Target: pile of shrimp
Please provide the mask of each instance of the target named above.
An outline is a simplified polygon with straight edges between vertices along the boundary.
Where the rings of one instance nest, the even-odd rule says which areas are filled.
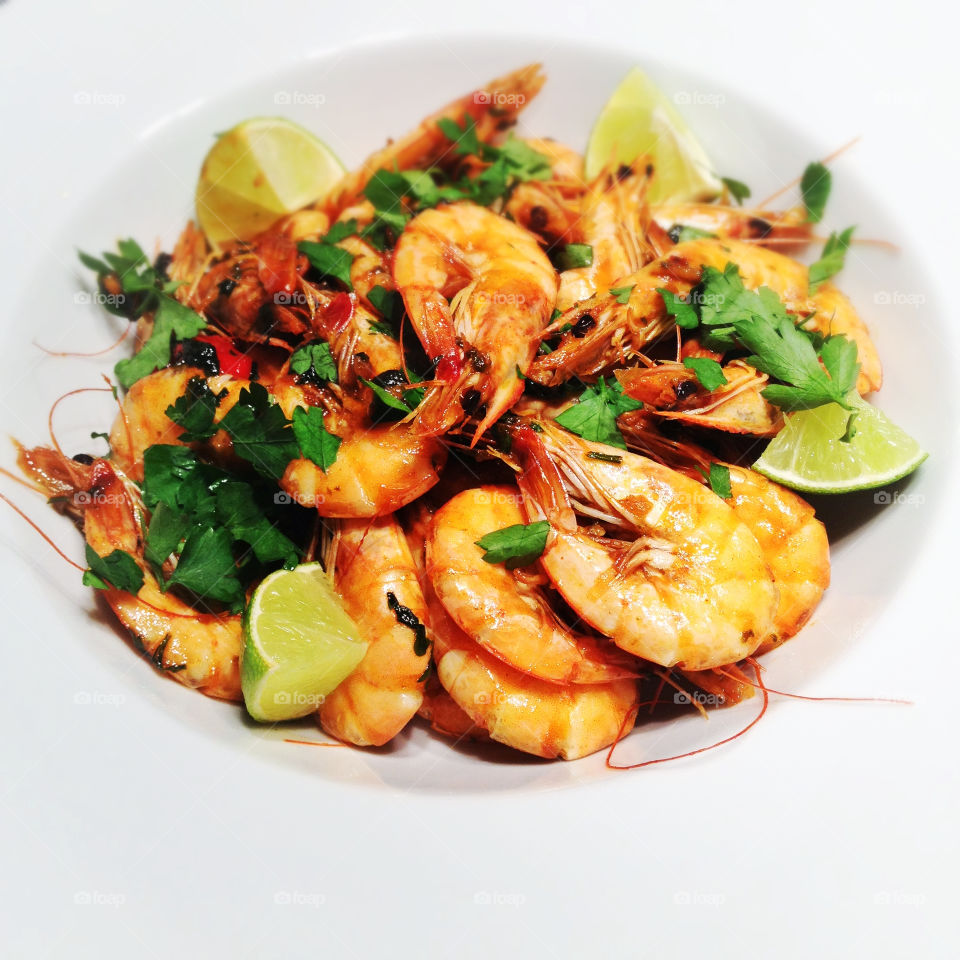
[[[545,80],[536,64],[509,74],[452,103],[368,159],[320,201],[287,217],[257,238],[217,250],[189,223],[167,260],[178,298],[206,318],[209,332],[257,360],[258,377],[289,418],[296,407],[321,407],[328,431],[343,439],[336,460],[325,472],[310,459],[291,460],[278,485],[323,520],[319,547],[334,585],[368,646],[361,664],[322,702],[316,717],[323,731],[358,747],[386,745],[418,717],[451,739],[488,739],[537,757],[575,759],[612,746],[630,729],[651,691],[710,692],[728,706],[750,697],[761,684],[755,658],[795,635],[812,615],[830,581],[829,547],[824,527],[801,497],[737,463],[782,427],[782,415],[761,396],[768,378],[740,359],[725,363],[726,385],[708,392],[681,361],[694,355],[723,360],[676,327],[657,290],[689,294],[706,266],[737,265],[747,288],[770,287],[811,329],[847,334],[859,347],[861,394],[880,387],[880,364],[866,328],[849,300],[829,282],[810,295],[806,266],[791,257],[813,238],[802,210],[743,209],[723,202],[654,204],[646,198],[657,173],[646,159],[610,167],[588,183],[580,154],[549,139],[524,141],[550,161],[550,178],[520,183],[488,208],[460,200],[416,213],[384,252],[357,235],[339,242],[352,256],[351,291],[313,275],[297,243],[323,237],[336,222],[370,223],[375,213],[362,190],[378,170],[462,170],[482,160],[456,155],[437,121],[472,119],[480,142],[499,144]],[[142,559],[145,510],[139,492],[145,450],[153,444],[184,444],[165,411],[204,370],[183,363],[153,372],[127,391],[111,433],[109,458],[70,458],[46,447],[20,451],[21,466],[51,497],[87,490],[78,518],[88,544],[101,555],[119,547]],[[213,697],[240,701],[241,617],[196,609],[161,589],[146,562],[138,595],[108,588],[104,599],[158,670]],[[627,450],[592,442],[561,428],[554,419],[584,387],[611,376],[643,407],[618,417]],[[495,530],[546,520],[550,527],[541,557],[525,567],[486,562],[478,541]],[[379,422],[373,414],[370,381],[390,390],[409,386],[409,350],[419,348],[429,364],[422,401],[406,416]],[[326,340],[340,372],[336,383],[306,384],[290,370],[289,353],[302,341]],[[378,333],[374,288],[398,292],[405,306],[400,339]],[[592,246],[592,264],[558,272],[548,253],[570,242]],[[250,380],[222,373],[207,378],[225,415]],[[729,466],[731,497],[722,500],[704,480],[711,462]],[[232,443],[222,431],[202,447],[206,456],[229,463]],[[714,234],[676,243],[678,224]],[[423,625],[427,649],[417,645],[410,623]],[[150,316],[139,320],[138,339],[149,335]]]

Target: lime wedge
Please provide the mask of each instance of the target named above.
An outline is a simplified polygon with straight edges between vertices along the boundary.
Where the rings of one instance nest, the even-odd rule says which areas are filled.
[[[788,415],[785,425],[753,466],[754,470],[783,485],[800,491],[820,493],[842,493],[879,487],[900,479],[915,470],[927,457],[916,441],[880,411],[854,394],[849,398],[855,407],[854,436],[846,443],[841,438],[845,433],[849,412],[839,405],[833,403]]]
[[[328,694],[353,671],[365,654],[368,645],[360,639],[356,625],[348,615],[320,563],[301,564],[292,570],[279,570],[268,576],[255,590],[244,617],[244,645],[241,660],[241,685],[247,710],[254,719],[264,722],[276,722],[304,716],[316,711]]]
[[[195,196],[199,224],[211,243],[218,246],[235,239],[249,239],[270,227],[276,220],[315,201],[327,193],[343,176],[345,169],[329,147],[304,128],[284,118],[266,117],[249,119],[220,135],[203,162]]]
[[[639,68],[634,68],[625,77],[601,111],[593,127],[586,151],[585,170],[587,178],[594,178],[608,162],[629,163],[646,153],[654,163],[655,175],[648,195],[650,202],[709,200],[722,194],[722,183],[713,172],[706,153],[674,106]]]

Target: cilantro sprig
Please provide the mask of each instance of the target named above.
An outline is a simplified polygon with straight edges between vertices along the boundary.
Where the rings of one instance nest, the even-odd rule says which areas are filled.
[[[839,273],[844,266],[846,253],[850,245],[855,227],[850,227],[840,233],[832,232],[825,244],[819,259],[812,264],[809,269],[809,290],[811,294],[815,293],[822,283]]]
[[[125,389],[145,376],[168,365],[171,357],[171,340],[175,338],[180,340],[194,337],[206,327],[206,319],[174,298],[172,294],[179,284],[165,279],[150,263],[139,245],[132,239],[118,241],[118,253],[104,252],[101,260],[79,251],[80,261],[96,273],[99,287],[107,293],[104,303],[112,312],[135,319],[150,311],[154,313],[152,331],[147,341],[134,356],[120,360],[115,367],[115,375]]]
[[[617,425],[617,418],[620,414],[642,408],[642,403],[624,394],[622,385],[614,379],[608,384],[602,376],[595,384],[586,387],[578,400],[556,417],[556,422],[568,430],[590,441],[602,443],[626,450],[626,443]]]
[[[508,570],[530,565],[541,556],[545,548],[550,526],[549,521],[538,521],[528,524],[516,524],[492,532],[480,538],[475,544],[485,551],[482,560],[491,564],[503,563]]]
[[[801,193],[807,216],[807,220],[812,223],[821,222],[832,185],[832,174],[824,164],[819,162],[811,162],[805,169],[801,179]]]

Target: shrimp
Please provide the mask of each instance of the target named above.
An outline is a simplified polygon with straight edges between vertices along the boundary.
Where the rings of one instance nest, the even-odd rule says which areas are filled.
[[[467,116],[473,120],[478,140],[488,142],[515,123],[518,114],[538,93],[546,79],[539,64],[531,64],[489,82],[485,87],[475,90],[452,102],[426,118],[411,132],[368,157],[357,170],[345,176],[326,200],[325,207],[334,218],[345,208],[357,202],[370,179],[380,169],[424,169],[438,163],[446,156],[453,153],[451,143],[438,125],[438,121],[446,119],[459,123]]]
[[[549,159],[553,176],[548,180],[533,180],[516,183],[504,204],[504,213],[526,229],[535,234],[548,244],[571,242],[576,239],[580,215],[580,206],[586,185],[583,179],[583,158],[570,148],[549,139],[525,139],[526,145]]]
[[[414,417],[419,432],[430,437],[445,432],[465,418],[467,408],[487,407],[474,434],[474,441],[515,402],[523,390],[523,377],[538,347],[540,332],[548,320],[556,298],[557,282],[555,271],[532,235],[522,228],[478,205],[464,202],[422,212],[407,224],[395,250],[393,275],[411,321],[429,357],[436,360],[437,383],[429,388]]]
[[[870,369],[875,352],[864,327],[847,300],[845,305],[826,284],[810,298],[807,266],[791,258],[740,240],[700,239],[682,243],[631,276],[619,279],[618,285],[631,288],[625,305],[609,292],[601,292],[564,313],[542,332],[544,339],[564,330],[559,344],[553,352],[537,357],[527,373],[529,378],[546,385],[554,385],[575,376],[594,376],[625,362],[675,327],[656,288],[665,288],[678,295],[686,295],[699,281],[704,267],[711,266],[721,271],[730,261],[738,266],[745,287],[754,290],[766,285],[780,297],[788,311],[799,316],[817,315],[811,322],[815,330],[817,322],[837,333],[847,332],[856,339],[859,335],[858,350]]]
[[[761,245],[774,244],[803,244],[811,239],[812,228],[804,208],[798,207],[781,212],[754,210],[717,204],[695,203],[669,203],[652,206],[650,212],[654,221],[672,236],[676,236],[684,226],[726,238],[753,241]]]
[[[732,663],[749,655],[773,635],[778,591],[756,537],[721,498],[688,477],[641,456],[581,439],[545,421],[537,434],[528,424],[514,428],[513,445],[522,467],[519,482],[529,520],[547,519],[552,527],[541,561],[545,572],[573,610],[596,629],[633,654],[663,666],[702,671]],[[581,512],[638,536],[633,542],[593,536],[578,527],[571,495],[576,496]]]
[[[242,644],[241,616],[203,613],[162,591],[143,555],[143,510],[137,487],[114,465],[100,458],[89,465],[76,464],[52,450],[38,449],[22,452],[19,461],[23,471],[45,485],[51,476],[60,478],[54,489],[61,497],[69,485],[73,491],[72,501],[81,511],[85,541],[98,556],[107,556],[115,550],[124,550],[134,558],[143,573],[143,584],[136,595],[111,587],[101,593],[140,651],[145,654],[157,669],[212,697],[227,700],[241,700],[239,661]]]
[[[328,734],[359,746],[381,746],[396,736],[417,713],[423,702],[424,675],[431,659],[424,627],[426,608],[413,559],[398,522],[390,515],[370,520],[341,520],[334,541],[334,584],[369,647],[357,668],[326,697],[319,710],[319,723]]]
[[[752,470],[732,464],[723,464],[729,472],[732,497],[726,501],[740,520],[744,522],[757,539],[778,590],[778,601],[773,620],[774,633],[757,648],[761,654],[795,635],[807,621],[820,601],[830,581],[829,544],[825,527],[816,517],[813,508],[799,496]],[[620,416],[618,423],[629,447],[684,473],[695,480],[706,484],[706,474],[714,458],[706,451],[693,444],[668,440],[650,428],[637,411]]]
[[[583,196],[578,227],[579,240],[592,248],[592,262],[587,266],[565,270],[561,275],[556,307],[565,311],[601,290],[605,292],[620,278],[634,273],[653,258],[650,249],[644,240],[643,203],[653,169],[642,159],[631,166],[605,169],[591,182]]]
[[[783,419],[778,410],[764,399],[761,392],[769,378],[740,359],[722,367],[727,382],[710,392],[701,387],[694,371],[678,363],[662,363],[648,368],[640,367],[618,370],[614,373],[626,394],[644,403],[645,409],[655,416],[728,432],[772,437],[783,427]]]
[[[431,607],[431,620],[434,630],[434,657],[439,680],[457,705],[494,740],[521,751],[545,758],[577,759],[600,750],[614,742],[637,702],[636,684],[630,680],[618,680],[603,684],[579,685],[559,685],[540,680],[514,669],[486,652],[471,640],[446,616],[438,600]]]
[[[476,725],[473,721],[453,700],[440,683],[432,670],[426,680],[422,703],[417,715],[429,723],[433,730],[458,742],[464,740],[490,740],[489,736],[484,729]]]
[[[426,550],[426,570],[435,593],[458,626],[484,650],[525,674],[556,683],[601,683],[637,675],[636,667],[607,641],[576,632],[563,625],[548,603],[535,567],[509,570],[501,564],[484,563],[482,550],[475,542],[493,531],[524,522],[518,490],[507,486],[486,486],[460,492],[434,515]]]

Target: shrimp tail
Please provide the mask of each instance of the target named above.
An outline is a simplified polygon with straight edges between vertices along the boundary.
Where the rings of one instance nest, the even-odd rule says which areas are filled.
[[[529,520],[547,519],[553,526],[565,531],[575,531],[577,527],[575,512],[556,461],[551,457],[541,437],[528,422],[511,429],[511,452],[519,460],[522,470],[517,479]]]

